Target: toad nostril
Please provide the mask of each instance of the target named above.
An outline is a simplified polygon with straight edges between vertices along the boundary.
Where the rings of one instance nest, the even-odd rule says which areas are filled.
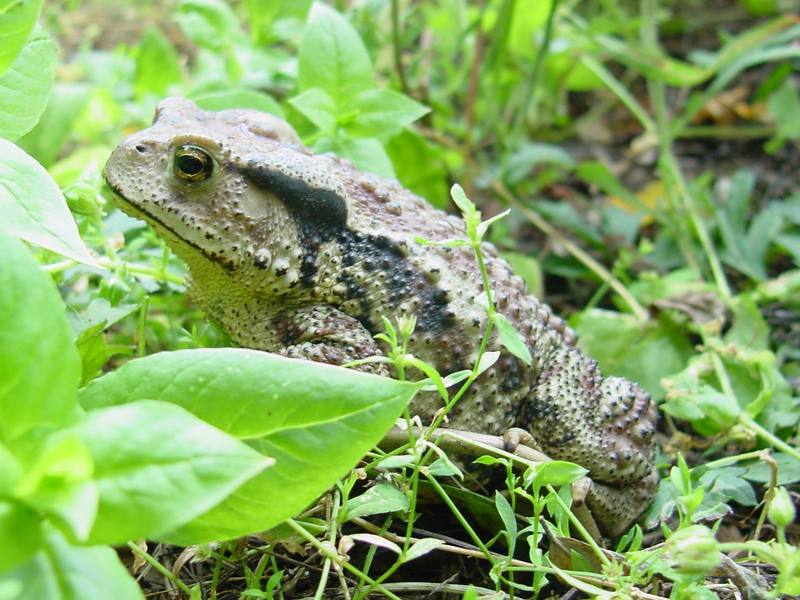
[[[149,148],[147,145],[143,144],[138,144],[135,146],[135,150],[140,154],[145,154],[149,152]]]

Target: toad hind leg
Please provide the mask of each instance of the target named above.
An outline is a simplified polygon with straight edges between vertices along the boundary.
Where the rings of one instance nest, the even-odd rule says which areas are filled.
[[[521,412],[518,424],[531,433],[539,448],[552,458],[574,462],[588,469],[589,476],[596,485],[587,492],[586,501],[603,531],[611,535],[626,528],[643,511],[652,495],[654,487],[654,435],[657,413],[649,395],[636,384],[618,377],[603,377],[596,362],[574,347],[565,346],[557,349],[543,361],[543,367],[528,399]]]

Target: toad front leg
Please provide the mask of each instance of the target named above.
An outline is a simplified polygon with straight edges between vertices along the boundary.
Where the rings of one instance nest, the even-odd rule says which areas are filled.
[[[272,322],[278,353],[291,358],[300,358],[335,365],[341,365],[357,360],[384,355],[372,335],[358,320],[327,304],[316,304],[290,309],[286,309],[273,317]],[[357,368],[362,371],[380,375],[388,376],[389,372],[386,363],[366,363]]]

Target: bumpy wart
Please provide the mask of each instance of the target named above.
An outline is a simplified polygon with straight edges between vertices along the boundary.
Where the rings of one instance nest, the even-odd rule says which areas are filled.
[[[242,346],[338,365],[383,352],[372,336],[382,330],[381,317],[417,316],[418,326],[411,340],[411,352],[446,374],[473,364],[486,320],[480,273],[469,249],[423,246],[414,241],[417,236],[440,241],[464,236],[463,224],[393,182],[355,170],[351,163],[328,155],[315,155],[301,145],[292,127],[276,117],[244,109],[205,113],[188,100],[170,99],[160,103],[153,126],[126,139],[111,156],[104,173],[125,211],[150,223],[189,267],[191,293],[196,302]],[[523,337],[534,359],[530,368],[505,352],[455,408],[449,419],[450,426],[498,435],[515,426],[527,429],[550,456],[583,464],[597,485],[587,502],[609,533],[617,533],[639,514],[653,493],[655,407],[639,385],[615,377],[603,378],[595,362],[574,347],[574,333],[540,301],[527,293],[524,284],[488,243],[483,248],[498,311],[510,319]],[[421,394],[411,410],[429,420],[442,405],[435,394]],[[362,369],[388,375],[385,364],[368,364]],[[489,349],[503,350],[495,336]]]

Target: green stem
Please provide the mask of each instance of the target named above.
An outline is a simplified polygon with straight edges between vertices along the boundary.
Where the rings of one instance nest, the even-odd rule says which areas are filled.
[[[791,456],[797,460],[800,460],[800,449],[799,449],[788,444],[770,432],[754,420],[746,411],[742,411],[739,415],[738,419],[741,424],[748,429],[753,432],[759,437],[774,447]]]
[[[446,492],[441,486],[439,482],[430,474],[426,473],[425,476],[462,526],[473,542],[481,551],[489,561],[493,564],[492,559],[492,554],[488,549],[480,538]]]
[[[284,522],[309,543],[317,549],[320,553],[345,569],[349,571],[357,577],[366,581],[370,584],[375,586],[378,591],[386,596],[395,600],[401,600],[400,598],[381,585],[376,585],[373,579],[354,566],[348,561],[343,559],[334,549],[322,543],[293,519],[289,519]]]
[[[170,581],[189,597],[192,593],[191,589],[179,578],[163,565],[153,556],[133,542],[128,542],[127,547],[137,556],[149,564],[153,568]]]
[[[594,539],[589,533],[584,526],[555,490],[552,485],[546,485],[548,491],[555,497],[556,501],[565,512],[572,524],[592,549],[602,564],[606,567],[610,566],[611,562]]]

